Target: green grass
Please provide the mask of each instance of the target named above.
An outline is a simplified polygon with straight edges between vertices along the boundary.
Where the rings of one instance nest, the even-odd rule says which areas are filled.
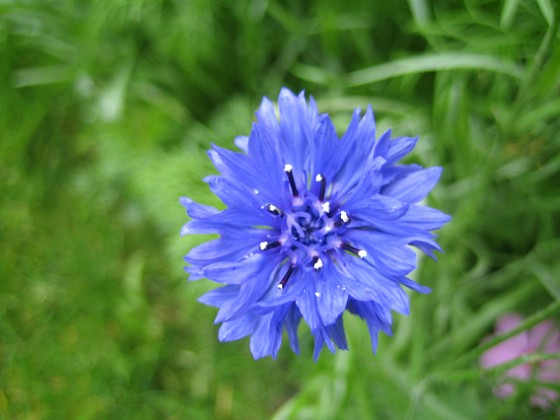
[[[476,0],[370,2],[245,0],[231,2],[150,0],[76,1],[0,1],[0,417],[21,419],[66,418],[304,418],[368,418],[453,419],[554,417],[554,412],[529,407],[530,386],[521,387],[517,396],[503,402],[491,394],[500,372],[482,372],[476,365],[481,343],[502,313],[513,311],[529,316],[560,318],[560,189],[560,61],[559,8],[556,1]],[[379,128],[391,127],[396,135],[422,136],[412,159],[423,164],[444,166],[443,178],[430,197],[430,203],[454,216],[439,234],[444,251],[437,264],[422,258],[415,278],[434,289],[431,295],[413,296],[411,317],[395,316],[394,337],[381,337],[377,356],[372,355],[365,325],[351,316],[345,317],[351,350],[333,355],[325,351],[316,365],[312,361],[312,340],[302,327],[302,356],[296,357],[285,345],[277,360],[252,360],[246,341],[218,344],[214,310],[195,301],[210,286],[209,282],[186,283],[182,255],[205,238],[178,236],[186,217],[177,199],[181,195],[218,205],[200,178],[215,172],[204,153],[213,142],[230,148],[234,137],[248,132],[261,96],[275,97],[281,86],[307,90],[343,131],[353,108],[373,104]]]

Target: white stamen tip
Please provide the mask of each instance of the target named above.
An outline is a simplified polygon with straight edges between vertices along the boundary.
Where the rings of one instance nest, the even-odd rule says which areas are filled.
[[[348,223],[349,219],[349,218],[346,212],[345,211],[341,211],[340,218],[341,216],[341,220],[345,223]]]
[[[268,242],[266,241],[264,241],[259,244],[259,247],[261,251],[265,251],[266,250],[268,246]]]
[[[325,232],[330,232],[332,229],[332,227],[327,225],[327,226],[324,227]]]
[[[283,289],[283,285],[282,284],[278,284],[277,288],[278,286],[278,289],[282,290]]]
[[[358,256],[361,258],[365,258],[367,255],[367,251],[365,250],[359,250],[358,252]]]
[[[323,266],[322,260],[319,257],[316,262],[313,264],[313,268],[316,270],[320,270]]]
[[[290,164],[285,164],[284,171],[287,172],[292,172],[293,168],[294,167]]]
[[[325,202],[322,204],[322,208],[323,212],[328,213],[330,212],[330,204],[329,202]]]
[[[316,292],[314,293],[316,297],[320,297],[321,296],[320,292]]]
[[[317,174],[315,178],[316,183],[317,182],[321,182],[323,180],[323,176],[321,174]]]

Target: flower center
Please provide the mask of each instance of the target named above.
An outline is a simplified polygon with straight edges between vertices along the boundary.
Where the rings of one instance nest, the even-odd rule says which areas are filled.
[[[323,229],[327,226],[328,218],[324,212],[320,212],[308,199],[304,205],[299,206],[292,208],[287,217],[286,224],[292,238],[296,243],[308,246],[321,246],[325,244],[329,233],[334,234],[330,229]]]
[[[294,177],[292,165],[286,164],[284,170],[288,179],[293,198],[292,205],[285,209],[281,209],[273,204],[266,204],[263,208],[273,216],[282,218],[280,232],[274,241],[262,241],[259,246],[261,252],[282,246],[282,250],[288,258],[283,276],[278,285],[280,289],[284,287],[295,270],[301,267],[304,271],[311,270],[320,271],[324,265],[323,258],[330,252],[336,249],[342,249],[363,258],[367,257],[367,252],[343,241],[342,237],[346,232],[352,220],[346,211],[331,207],[331,202],[325,201],[327,189],[327,179],[321,174],[317,174],[314,179],[315,183],[309,190],[299,191]]]

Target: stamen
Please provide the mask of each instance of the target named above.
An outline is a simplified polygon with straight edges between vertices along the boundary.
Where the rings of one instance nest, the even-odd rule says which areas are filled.
[[[357,255],[358,257],[362,259],[366,257],[367,255],[367,251],[363,249],[359,249],[347,243],[343,243],[342,246],[342,248]]]
[[[293,174],[293,166],[289,164],[285,164],[284,170],[287,174],[290,185],[292,192],[293,197],[298,197],[299,193],[295,183],[295,180]]]
[[[330,202],[327,201],[322,204],[322,209],[324,213],[330,213]]]
[[[342,210],[340,213],[339,218],[334,224],[335,227],[340,227],[344,225],[347,225],[351,223],[351,220],[346,211]]]
[[[281,290],[284,288],[293,272],[295,268],[295,266],[294,265],[290,265],[286,273],[281,280],[277,287]]]
[[[277,207],[272,204],[267,204],[265,207],[268,212],[276,216],[276,215],[280,215],[283,216],[283,212]]]
[[[259,245],[259,249],[262,251],[264,251],[281,246],[283,244],[278,240],[270,243],[266,241],[261,242]]]
[[[319,183],[320,183],[319,201],[324,201],[326,190],[326,180],[322,174],[317,174],[315,178],[315,181]]]
[[[313,269],[314,267],[315,271],[319,271],[321,270],[323,266],[323,262],[322,261],[319,257],[315,256],[312,260],[313,264]]]

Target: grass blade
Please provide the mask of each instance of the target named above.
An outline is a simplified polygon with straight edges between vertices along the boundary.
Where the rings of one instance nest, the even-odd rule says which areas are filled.
[[[522,76],[522,70],[518,66],[511,62],[504,61],[493,56],[469,53],[438,53],[406,58],[393,61],[368,68],[351,73],[347,76],[346,85],[351,87],[364,85],[405,75],[410,74],[434,71],[457,70],[484,70],[503,74],[520,79]]]

